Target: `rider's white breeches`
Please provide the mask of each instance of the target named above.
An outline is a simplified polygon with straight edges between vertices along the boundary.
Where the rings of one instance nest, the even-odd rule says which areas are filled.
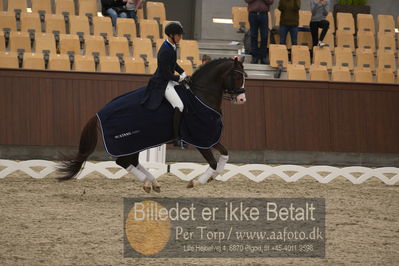
[[[165,93],[165,97],[173,107],[173,108],[177,108],[181,111],[179,112],[183,112],[184,107],[183,103],[177,93],[174,88],[175,85],[178,85],[178,83],[174,81],[169,81],[166,88]]]

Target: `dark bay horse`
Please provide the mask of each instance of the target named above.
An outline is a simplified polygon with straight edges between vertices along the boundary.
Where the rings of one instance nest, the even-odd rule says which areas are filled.
[[[217,120],[213,114],[221,114],[221,108],[222,100],[226,99],[236,103],[241,104],[245,102],[245,89],[244,87],[246,74],[243,67],[243,62],[244,58],[238,59],[223,58],[211,61],[200,67],[193,75],[190,83],[184,86],[188,89],[183,89],[194,98],[194,102],[198,103],[210,112],[214,112],[211,115],[207,114],[204,119],[210,119]],[[116,155],[111,153],[108,148],[103,124],[102,117],[111,117],[114,121],[118,121],[119,117],[126,117],[126,115],[118,116],[113,114],[106,116],[104,115],[100,116],[101,110],[97,115],[91,118],[85,126],[81,134],[78,154],[71,158],[67,158],[59,165],[58,171],[64,175],[58,179],[62,181],[68,180],[76,176],[80,171],[84,163],[96,148],[98,135],[99,122],[100,120],[105,147],[108,153],[116,157],[116,163],[137,177],[136,178],[145,183],[143,188],[146,192],[150,192],[152,187],[155,192],[160,192],[160,187],[153,175],[145,168],[140,164],[138,159],[140,150],[135,150],[130,153],[120,153]],[[194,145],[204,157],[209,164],[208,169],[196,180],[190,181],[187,187],[191,188],[199,184],[203,184],[214,178],[223,171],[228,159],[228,152],[224,146],[219,142],[220,134],[217,136],[217,141],[209,146]],[[141,130],[135,131],[113,136],[111,141],[115,141],[115,139],[127,137]],[[210,148],[215,148],[220,154],[217,162]],[[160,144],[157,142],[147,144],[141,148],[149,148]],[[117,103],[110,108],[119,109],[120,104],[114,100],[108,104]],[[128,95],[125,97],[135,97],[133,92]],[[127,123],[133,123],[129,119]],[[116,100],[120,98],[125,96],[119,96]],[[113,130],[113,123],[110,130]],[[194,144],[188,141],[185,141],[190,144]],[[201,134],[201,138],[206,134]],[[188,112],[194,113],[192,110]]]

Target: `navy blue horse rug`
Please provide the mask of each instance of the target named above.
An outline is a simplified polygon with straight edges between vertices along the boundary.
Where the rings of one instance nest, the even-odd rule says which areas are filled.
[[[149,148],[157,146],[173,141],[173,108],[165,99],[157,110],[148,110],[139,103],[145,91],[145,87],[127,93],[116,98],[102,108],[97,114],[101,127],[105,149],[111,156],[118,157],[133,154]],[[220,113],[208,106],[195,96],[183,86],[175,86],[176,90],[184,104],[184,109],[180,131],[181,137],[183,141],[196,147],[206,149],[210,148],[219,142],[223,127],[222,117]]]

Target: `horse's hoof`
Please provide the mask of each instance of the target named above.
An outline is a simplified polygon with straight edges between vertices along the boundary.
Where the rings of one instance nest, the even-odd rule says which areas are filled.
[[[161,190],[160,186],[152,186],[152,188],[155,192],[160,193],[161,191]]]
[[[207,183],[208,183],[215,180],[215,178],[211,176],[207,181]]]
[[[193,188],[195,184],[195,182],[196,181],[192,180],[188,183],[187,188]]]
[[[151,187],[145,186],[143,186],[143,190],[148,193],[152,192],[151,191]]]

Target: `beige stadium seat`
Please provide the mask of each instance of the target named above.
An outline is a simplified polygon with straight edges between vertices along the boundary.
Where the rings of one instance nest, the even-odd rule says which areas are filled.
[[[78,34],[83,33],[83,35],[90,35],[90,27],[88,19],[86,16],[70,16],[69,21],[70,19],[70,34]]]
[[[379,33],[378,36],[378,47],[379,51],[383,50],[384,51],[389,51],[396,52],[395,36],[389,34]]]
[[[66,28],[64,18],[62,15],[54,14],[48,14],[47,16],[46,14],[45,22],[46,26],[45,28],[47,33],[52,33],[57,32],[60,34],[66,34]]]
[[[27,12],[27,8],[28,8],[26,0],[8,0],[8,11],[11,11],[20,10],[21,14],[23,12]]]
[[[308,32],[299,31],[297,37],[298,35],[297,40],[298,45],[305,46],[307,46],[309,50],[310,49],[313,47],[313,43],[311,34],[312,33]],[[292,47],[291,48],[292,50]]]
[[[374,18],[372,14],[358,14],[357,17],[357,33],[363,33],[365,32],[370,33],[373,35],[375,35],[375,25]]]
[[[160,2],[156,2],[148,1],[150,2],[146,2],[147,12],[147,19],[156,20],[160,22],[161,25],[163,21],[166,20],[166,13],[164,3]]]
[[[19,68],[18,54],[14,52],[6,52],[0,51],[0,68]]]
[[[50,54],[49,58],[48,69],[51,70],[66,71],[70,71],[70,64],[69,55],[65,54]]]
[[[247,7],[232,7],[232,13],[233,27],[243,32],[249,30],[248,13]]]
[[[274,24],[272,25],[276,26],[279,26],[280,24],[281,11],[277,8],[275,9],[274,10]]]
[[[85,56],[79,55],[75,55],[74,60],[74,70],[77,71],[83,71],[94,72],[96,71],[96,67],[95,62],[92,55],[88,56],[90,55]]]
[[[158,41],[157,39],[156,46],[156,55],[157,55],[159,50],[163,44],[165,40],[161,39],[159,39]]]
[[[111,19],[110,17],[93,17],[93,21],[94,35],[101,36],[106,36],[108,37],[113,36],[113,29]],[[118,18],[117,21],[119,20]]]
[[[353,52],[355,49],[354,37],[353,34],[345,31],[337,30],[336,33],[336,46],[339,47],[343,47],[350,48]]]
[[[326,66],[314,65],[312,65],[310,69],[310,80],[319,81],[329,81],[329,75]]]
[[[157,68],[157,60],[153,58],[150,58],[148,62],[148,65],[147,74],[152,74],[150,75],[154,74]]]
[[[133,38],[133,57],[136,58],[143,58],[146,63],[148,62],[154,57],[151,43],[150,39],[146,38]]]
[[[309,69],[311,64],[310,54],[308,46],[303,46],[295,45],[293,46],[292,47],[291,53],[292,59],[292,64],[295,65],[304,65],[305,69]]]
[[[269,47],[269,55],[270,65],[273,67],[277,67],[281,66],[286,67],[288,63],[288,52],[286,46],[284,45],[271,44]]]
[[[160,39],[159,27],[158,23],[154,20],[140,20],[140,34],[141,38],[149,38],[154,45],[155,45],[157,39]]]
[[[97,11],[98,13],[97,6],[97,1],[95,0],[79,0],[79,16],[90,16],[90,15],[94,17],[97,16]]]
[[[36,33],[35,36],[35,49],[36,53],[42,52],[44,50],[48,50],[52,55],[53,53],[55,54],[57,53],[56,46],[56,42],[54,38],[54,35],[50,33]]]
[[[17,32],[15,31],[10,33],[9,46],[10,51],[14,52],[18,52],[19,49],[23,49],[25,53],[26,52],[32,52],[31,45],[31,40],[28,32]]]
[[[130,18],[118,18],[117,21],[117,27],[116,25],[117,31],[117,36],[122,37],[128,37],[129,39],[130,40],[137,37],[136,26],[136,24],[134,20]]]
[[[307,10],[299,10],[299,27],[309,27],[312,15],[311,11]]]
[[[331,49],[330,51],[329,47],[321,47],[315,46],[313,49],[313,60],[314,64],[320,66],[324,66],[329,69],[333,68],[332,67],[332,62]]]
[[[373,71],[375,70],[375,59],[374,54],[371,50],[367,49],[358,48],[356,51],[357,65],[357,67],[366,68],[368,68]]]
[[[354,33],[355,35],[355,26],[354,19],[352,13],[343,13],[339,12],[336,14],[337,22],[337,30],[340,31],[344,31],[353,35]]]
[[[337,47],[335,50],[335,66],[341,67],[345,67],[352,70],[354,67],[353,57],[352,52],[349,48]]]
[[[145,19],[144,14],[144,12],[143,7],[142,9],[138,9],[137,12],[137,18],[138,20]]]
[[[42,53],[25,53],[23,57],[23,68],[26,69],[37,69],[44,70],[45,68],[45,61]]]
[[[375,41],[375,36],[372,32],[360,31],[359,30],[357,37],[358,44],[358,48],[362,48],[371,50],[371,51],[375,52],[376,48]]]
[[[0,51],[2,52],[6,51],[5,41],[4,32],[0,31]]]
[[[43,12],[47,15],[52,13],[51,0],[31,0],[31,4],[32,12],[37,13],[41,13]]]
[[[365,82],[372,83],[373,81],[373,75],[372,71],[368,68],[365,68],[357,67],[354,69],[354,73],[355,81],[358,82]]]
[[[378,68],[381,69],[391,69],[393,73],[395,70],[396,72],[396,63],[395,54],[391,51],[387,51],[379,50],[378,53]]]
[[[4,31],[6,30],[4,29],[9,29],[9,31],[15,31],[17,30],[17,26],[16,22],[15,13],[2,11],[1,13],[0,11],[0,29]]]
[[[323,43],[327,44],[331,51],[333,52],[335,49],[335,38],[333,34],[333,31],[329,30],[326,35],[323,41]],[[321,30],[320,28],[319,33],[320,35]]]
[[[306,71],[304,66],[302,65],[287,64],[287,71],[288,79],[293,80],[307,80]]]
[[[117,56],[100,56],[99,71],[102,72],[107,72],[120,73],[121,71],[120,66],[120,62]]]
[[[327,22],[328,20],[330,24],[329,25],[329,31],[333,33],[334,33],[336,28],[335,27],[335,23],[334,19],[333,14],[332,12],[329,12],[326,18],[327,20]]]
[[[60,34],[60,39],[59,43],[60,53],[63,54],[67,54],[70,52],[72,52],[77,55],[81,53],[79,37],[76,35],[64,34]]]
[[[124,58],[125,66],[125,71],[126,73],[141,74],[145,74],[145,66],[144,61],[140,58],[126,57]]]
[[[395,24],[393,16],[389,15],[378,15],[378,33],[381,34],[388,34],[394,36],[395,34]]]
[[[21,23],[21,31],[25,31],[34,30],[34,32],[40,33],[42,31],[41,28],[41,23],[40,19],[39,14],[35,13],[21,13],[21,19],[20,17]]]
[[[193,66],[195,67],[200,66],[202,62],[200,58],[200,55],[198,43],[196,40],[181,40],[179,46],[180,44],[180,59],[185,60],[187,60],[186,59],[191,61]]]
[[[389,69],[384,69],[378,68],[377,71],[377,82],[380,83],[395,83],[395,76],[393,71]]]
[[[86,36],[85,39],[85,53],[87,56],[91,56],[93,53],[97,53],[101,56],[105,56],[106,54],[106,50],[105,45],[104,38],[100,36]]]
[[[75,15],[75,7],[74,0],[55,0],[55,8],[56,14],[64,15],[62,14],[67,13],[71,16],[74,15]]]
[[[109,55],[111,56],[115,56],[118,54],[123,54],[123,57],[129,57],[130,55],[129,45],[128,40],[124,37],[110,37],[109,40]]]
[[[346,82],[350,82],[351,80],[351,78],[350,69],[346,67],[334,66],[332,69],[332,81]]]
[[[182,69],[183,67],[183,69],[187,75],[192,75],[194,71],[193,70],[193,66],[190,60],[183,59],[185,60],[178,59],[177,62]]]

